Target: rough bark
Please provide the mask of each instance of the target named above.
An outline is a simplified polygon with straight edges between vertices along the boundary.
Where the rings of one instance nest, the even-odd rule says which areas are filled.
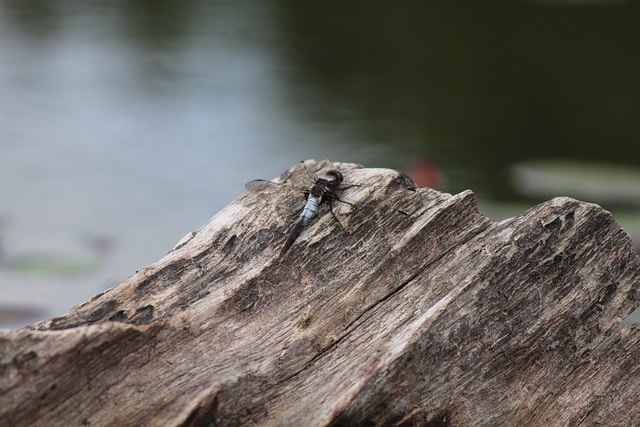
[[[411,181],[394,171],[309,161],[311,169],[339,168],[345,175],[344,194],[355,206],[339,203],[333,207],[344,231],[324,207],[285,256],[278,254],[305,198],[285,192],[272,204],[260,191],[247,192],[190,235],[162,259],[64,315],[14,332],[0,332],[0,424],[17,426],[88,425],[267,425],[320,426],[328,425],[537,426],[637,425],[640,421],[640,339],[635,326],[619,329],[619,322],[639,304],[640,268],[632,242],[608,212],[598,206],[562,197],[545,202],[512,219],[494,223],[479,213],[470,190],[453,196],[428,189],[411,190]],[[297,184],[303,169],[295,166],[280,179]]]

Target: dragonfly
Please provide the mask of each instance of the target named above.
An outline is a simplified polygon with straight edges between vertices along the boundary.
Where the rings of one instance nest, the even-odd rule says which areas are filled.
[[[302,188],[293,188],[305,195],[306,203],[295,223],[280,253],[282,257],[293,245],[300,236],[311,220],[318,213],[319,207],[323,204],[328,204],[330,212],[341,228],[345,230],[340,221],[333,211],[333,203],[336,201],[352,206],[354,205],[344,200],[339,196],[338,192],[351,186],[343,186],[344,176],[340,171],[333,169],[326,171],[323,176],[318,177],[309,170],[304,162],[302,162],[306,175],[310,177],[312,184]],[[282,191],[285,188],[292,188],[290,185],[277,183],[266,180],[259,179],[251,181],[245,185],[247,190],[261,190],[274,189]]]

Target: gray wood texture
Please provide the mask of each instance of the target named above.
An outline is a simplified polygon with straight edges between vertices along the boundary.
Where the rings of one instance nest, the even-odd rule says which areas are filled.
[[[618,328],[621,321],[640,304],[640,267],[631,240],[606,211],[596,205],[560,197],[541,204],[517,217],[494,223],[478,212],[472,191],[452,195],[429,189],[413,189],[410,179],[390,169],[365,169],[353,164],[306,161],[308,167],[317,172],[335,167],[345,174],[343,197],[353,204],[333,203],[343,230],[325,205],[285,256],[278,254],[304,202],[304,195],[293,191],[251,190],[242,195],[157,262],[65,314],[16,331],[0,331],[0,425],[17,426],[209,425],[324,426],[330,425],[521,426],[639,425],[640,421],[640,344],[636,326]],[[297,165],[276,180],[300,186],[304,177],[304,167]]]

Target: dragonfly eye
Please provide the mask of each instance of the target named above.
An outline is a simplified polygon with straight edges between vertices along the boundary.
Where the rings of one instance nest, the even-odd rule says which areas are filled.
[[[336,170],[330,170],[328,171],[327,171],[325,176],[330,180],[335,181],[342,182],[344,178],[342,173]]]

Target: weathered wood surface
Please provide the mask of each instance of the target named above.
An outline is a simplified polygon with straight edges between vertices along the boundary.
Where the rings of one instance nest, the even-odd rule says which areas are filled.
[[[542,204],[513,219],[494,223],[478,213],[472,192],[451,195],[428,189],[410,190],[410,181],[393,171],[309,161],[313,169],[339,168],[345,175],[345,184],[374,184],[379,187],[353,186],[343,192],[357,207],[338,203],[334,210],[347,230],[341,230],[325,207],[284,257],[278,255],[304,198],[282,196],[274,206],[258,192],[245,193],[159,261],[60,317],[17,331],[0,333],[0,424],[20,426],[85,425],[306,425],[554,426],[629,425],[640,424],[640,340],[635,326],[618,329],[619,322],[639,304],[640,267],[631,241],[607,212],[597,206],[562,197]],[[296,183],[302,169],[296,166],[282,177]]]

